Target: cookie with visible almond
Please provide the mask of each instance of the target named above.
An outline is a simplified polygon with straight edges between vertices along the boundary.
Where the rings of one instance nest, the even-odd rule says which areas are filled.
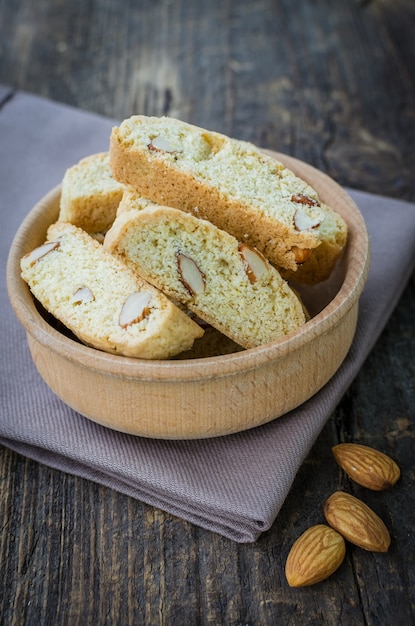
[[[191,348],[196,338],[201,337],[204,331],[185,313],[173,304],[164,294],[138,276],[119,259],[106,252],[98,242],[82,230],[69,223],[58,222],[49,228],[46,242],[20,259],[22,277],[28,284],[33,294],[46,310],[59,320],[83,342],[88,345],[106,352],[145,359],[167,359]]]
[[[171,206],[208,220],[240,241],[258,249],[276,266],[296,275],[296,281],[313,284],[328,278],[346,243],[347,227],[343,219],[322,202],[315,189],[282,164],[253,145],[167,117],[132,116],[112,131],[110,142],[110,163],[114,177],[119,181],[135,188],[139,194],[159,204]]]
[[[250,348],[270,342],[295,330],[305,323],[306,319],[301,301],[278,272],[259,251],[245,243],[240,243],[231,235],[207,221],[173,208],[154,205],[140,210],[132,210],[119,214],[104,239],[104,248],[113,254],[117,255],[147,280],[168,295],[181,303],[203,320],[243,347]]]

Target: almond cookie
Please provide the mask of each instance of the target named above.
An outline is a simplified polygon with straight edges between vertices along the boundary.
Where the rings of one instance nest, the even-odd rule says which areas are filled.
[[[318,282],[327,278],[346,242],[347,226],[340,216],[333,217],[333,211],[321,201],[316,191],[282,164],[253,145],[167,117],[132,116],[112,131],[110,142],[110,163],[114,178],[135,188],[139,194],[159,204],[174,207],[208,220],[240,241],[257,248],[276,266],[294,272],[312,256],[313,252],[325,242],[316,262],[311,263],[311,269],[298,274],[297,280]]]
[[[196,338],[201,337],[204,331],[162,293],[140,278],[119,259],[106,252],[99,243],[82,230],[68,223],[58,222],[49,228],[46,243],[21,258],[22,277],[28,284],[33,294],[46,310],[59,320],[83,342],[88,345],[110,353],[146,359],[166,359],[190,348]]]
[[[98,153],[86,157],[66,171],[62,183],[59,220],[69,222],[81,228],[90,234],[94,233],[105,232],[112,223],[124,192],[124,186],[113,178],[110,167],[108,153]]]
[[[260,252],[244,243],[240,243],[231,235],[207,221],[173,208],[153,205],[141,210],[133,210],[119,214],[104,239],[104,248],[110,252],[118,255],[142,276],[169,296],[180,302],[206,322],[243,347],[250,348],[270,342],[289,333],[305,323],[306,317],[300,300],[277,271]]]

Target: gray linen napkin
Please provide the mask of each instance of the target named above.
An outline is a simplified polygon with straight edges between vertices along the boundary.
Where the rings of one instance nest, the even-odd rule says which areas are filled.
[[[7,298],[4,270],[1,274],[0,302],[1,384],[0,443],[28,457],[55,468],[93,480],[240,542],[252,542],[273,523],[286,497],[298,470],[328,418],[357,373],[382,330],[398,300],[414,266],[415,254],[415,205],[400,201],[349,190],[366,219],[372,245],[372,268],[361,300],[357,333],[351,349],[343,365],[334,377],[317,395],[290,414],[261,427],[227,437],[196,441],[169,441],[144,439],[115,432],[95,424],[73,411],[50,392],[36,371],[27,348],[25,333],[14,316]],[[87,154],[108,149],[108,140],[113,121],[23,93],[0,88],[0,162],[1,266],[5,267],[11,241],[21,221],[38,199],[60,182],[66,169]]]

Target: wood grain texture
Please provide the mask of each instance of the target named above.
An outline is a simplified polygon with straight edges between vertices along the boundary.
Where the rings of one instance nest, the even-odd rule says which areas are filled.
[[[415,349],[415,282],[412,278],[399,305],[367,361],[310,452],[273,527],[253,545],[239,545],[144,504],[87,481],[49,469],[3,448],[0,455],[0,569],[3,581],[0,590],[0,622],[8,625],[73,624],[224,624],[257,626],[280,624],[370,625],[409,624],[415,621],[414,461]],[[0,83],[119,119],[134,113],[169,114],[297,157],[322,169],[342,184],[415,201],[414,170],[415,110],[414,45],[415,6],[412,0],[279,1],[218,0],[194,2],[106,0],[95,2],[52,0],[3,0],[0,4]],[[375,555],[349,546],[344,564],[328,581],[306,589],[289,589],[284,577],[284,563],[292,542],[310,525],[323,522],[322,505],[325,498],[341,487],[362,498],[381,516],[393,535],[388,555]],[[397,460],[403,474],[391,491],[372,493],[349,482],[332,457],[330,447],[344,440],[377,446]]]

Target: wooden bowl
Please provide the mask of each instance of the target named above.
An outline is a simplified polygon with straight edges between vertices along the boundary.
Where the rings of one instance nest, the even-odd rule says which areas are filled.
[[[321,286],[305,289],[302,295],[313,316],[304,326],[289,335],[274,342],[252,349],[213,356],[165,361],[149,361],[108,354],[86,346],[64,333],[60,327],[41,312],[20,275],[19,259],[44,241],[46,230],[58,217],[60,188],[55,188],[36,204],[21,225],[12,244],[7,265],[7,282],[10,301],[17,317],[27,332],[27,340],[35,366],[49,387],[67,404],[86,417],[109,428],[145,437],[172,439],[188,439],[212,437],[241,431],[269,422],[305,402],[327,383],[342,363],[350,347],[355,331],[358,313],[358,301],[367,277],[369,265],[369,240],[363,217],[348,194],[327,176],[304,163],[285,155],[270,153],[317,189],[322,199],[340,213],[348,223],[349,235],[347,248],[332,277]]]

